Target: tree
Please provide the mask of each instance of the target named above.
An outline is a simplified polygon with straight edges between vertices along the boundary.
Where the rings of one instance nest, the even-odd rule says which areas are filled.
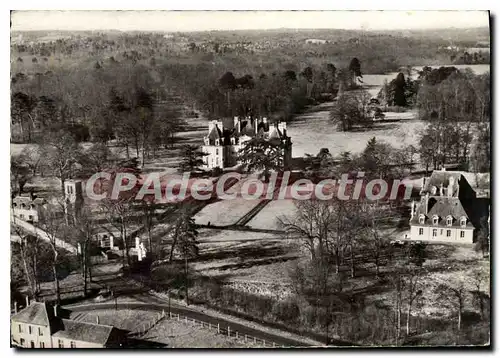
[[[179,166],[179,172],[187,172],[192,173],[201,169],[198,168],[204,164],[202,157],[206,154],[199,150],[197,146],[193,145],[184,145],[181,150],[181,162]]]
[[[362,170],[364,171],[367,178],[383,178],[388,176],[391,170],[391,164],[390,160],[395,156],[393,155],[394,149],[387,143],[377,141],[375,137],[372,137],[368,142],[360,158],[360,165]]]
[[[274,170],[280,171],[285,167],[284,145],[280,140],[267,140],[259,136],[256,136],[246,142],[244,146],[240,150],[238,154],[240,161],[246,165],[248,171],[261,170],[263,171],[263,175],[266,181],[268,181],[271,171]]]
[[[319,153],[315,156],[313,156],[306,154],[305,159],[307,165],[306,170],[308,175],[312,177],[328,177],[332,175],[334,170],[334,160],[328,149],[329,148],[322,148]]]
[[[90,209],[86,208],[79,214],[78,220],[74,220],[74,225],[70,228],[73,235],[73,240],[77,243],[81,262],[83,281],[83,289],[84,295],[86,298],[88,291],[88,285],[92,280],[91,256],[92,250],[92,241],[97,233],[97,227],[92,217],[92,213]]]
[[[462,279],[458,279],[454,280],[449,279],[445,281],[441,280],[435,291],[438,295],[438,299],[443,301],[455,308],[457,316],[457,328],[460,333],[462,326],[462,318],[464,310],[466,296],[468,291]]]
[[[330,203],[326,201],[316,200],[299,200],[294,202],[296,213],[292,216],[280,216],[277,218],[279,226],[289,235],[296,236],[302,239],[304,247],[310,252],[310,260],[314,263],[317,259],[321,259],[326,253],[326,243],[328,236],[333,214],[332,207]]]
[[[111,151],[105,144],[101,143],[95,143],[84,151],[81,156],[79,160],[82,166],[91,175],[95,173],[101,172],[115,159]]]
[[[13,184],[13,193],[18,192],[19,194],[23,192],[25,184],[31,179],[31,173],[28,167],[21,156],[12,156],[11,159],[11,187]]]
[[[123,248],[128,266],[131,266],[130,249],[130,242],[127,230],[132,221],[133,216],[132,207],[132,197],[127,197],[123,196],[116,199],[105,199],[100,201],[100,209],[108,223],[118,230],[123,241]]]
[[[407,272],[403,279],[404,284],[404,288],[406,288],[407,313],[406,322],[406,335],[409,336],[411,331],[411,318],[412,310],[417,299],[421,297],[423,292],[423,284],[421,281],[420,270],[419,268],[415,269],[410,268]]]
[[[40,279],[39,271],[40,265],[45,263],[40,252],[43,249],[40,243],[40,238],[26,233],[24,230],[17,226],[14,221],[14,230],[19,239],[17,247],[21,260],[25,278],[32,297],[34,297],[37,301],[40,290]]]
[[[342,293],[344,285],[345,277],[341,274],[333,273],[326,257],[322,257],[315,260],[309,260],[302,264],[297,264],[288,272],[292,282],[292,287],[296,295],[310,304],[318,311],[318,318],[322,327],[325,331],[325,345],[330,345],[329,329],[336,316],[341,315],[345,315],[348,311],[345,297]]]
[[[283,76],[285,80],[286,81],[290,81],[292,82],[297,81],[297,77],[295,71],[291,70],[286,70],[288,71],[285,71]]]
[[[481,251],[483,257],[489,252],[490,246],[490,230],[489,223],[487,219],[488,218],[483,217],[481,220],[479,229],[477,235],[475,246],[475,250],[477,251]]]
[[[362,218],[361,221],[365,229],[362,234],[362,246],[373,257],[376,269],[376,277],[379,278],[381,262],[384,256],[387,255],[391,247],[389,241],[380,229],[380,221],[392,214],[390,209],[376,203],[361,203],[361,213]]]
[[[337,96],[337,100],[334,104],[330,113],[330,119],[343,131],[351,131],[356,125],[363,126],[370,126],[372,122],[368,115],[368,107],[370,96],[366,91],[357,91],[343,92],[342,94],[339,90],[339,95]]]
[[[406,89],[406,83],[404,75],[401,71],[394,81],[394,96],[393,101],[394,105],[404,107],[407,105],[406,97],[405,93]]]
[[[191,213],[191,207],[187,204],[181,204],[172,228],[171,231],[171,238],[172,242],[169,257],[169,262],[173,262],[174,255],[177,251],[181,258],[194,258],[198,256],[199,252],[198,243],[196,242],[198,234],[194,220]]]
[[[356,86],[356,80],[358,77],[362,77],[361,68],[361,64],[359,60],[355,57],[353,57],[349,65],[349,71],[351,75],[351,86]]]
[[[313,74],[314,76],[313,69],[309,66],[305,68],[304,69],[301,73],[301,77],[302,75],[308,82],[312,82],[313,80]]]
[[[32,138],[32,132],[35,126],[35,125],[32,113],[36,105],[36,100],[29,95],[23,92],[16,92],[11,95],[11,116],[13,121],[19,123],[21,132],[22,139],[31,142]]]
[[[80,157],[80,147],[68,133],[64,131],[59,131],[57,132],[51,132],[51,133],[46,140],[46,146],[44,149],[48,154],[48,162],[51,168],[55,171],[55,175],[60,179],[62,193],[64,193],[64,184],[65,180],[72,177],[75,165],[78,161]]]
[[[65,241],[63,237],[66,237],[67,232],[65,227],[62,213],[56,205],[49,205],[43,209],[43,212],[39,224],[40,228],[45,232],[53,254],[52,269],[56,299],[59,304],[61,297],[60,293],[59,274],[59,260],[60,258],[58,245],[58,241],[61,240]]]

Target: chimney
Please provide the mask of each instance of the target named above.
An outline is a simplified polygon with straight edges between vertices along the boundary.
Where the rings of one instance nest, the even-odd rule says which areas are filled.
[[[17,301],[14,301],[14,311],[16,314],[18,310],[17,307]]]
[[[440,196],[444,196],[444,188],[442,182],[440,185]]]
[[[415,212],[415,203],[416,202],[412,201],[411,206],[411,211],[410,216],[411,214],[410,220],[413,219]]]
[[[425,203],[424,201],[425,209],[425,215],[429,214],[428,213],[428,207],[429,195],[427,192],[425,195]]]
[[[54,316],[54,317],[58,317],[58,304],[56,304],[53,306]]]
[[[100,324],[99,320],[99,316],[97,314],[96,319],[96,324]]]
[[[26,296],[26,306],[27,308],[30,304],[29,296]]]

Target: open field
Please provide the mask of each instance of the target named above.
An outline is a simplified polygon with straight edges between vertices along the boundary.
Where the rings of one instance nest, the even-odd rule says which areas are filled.
[[[338,131],[336,127],[331,121],[329,117],[329,107],[323,106],[315,110],[299,115],[287,126],[288,132],[292,139],[292,157],[299,157],[309,154],[316,155],[321,148],[328,148],[330,152],[334,157],[345,151],[353,153],[359,153],[364,149],[369,139],[376,137],[378,141],[385,141],[397,147],[401,147],[404,145],[417,145],[419,132],[426,127],[426,123],[418,120],[403,120],[399,122],[381,123],[376,123],[373,128],[359,129],[358,131],[346,132]]]
[[[292,200],[272,200],[246,225],[253,228],[264,229],[269,229],[276,230],[280,229],[278,223],[278,217],[283,216],[292,217],[296,211],[296,208]]]
[[[271,282],[279,277],[286,277],[287,264],[300,256],[296,240],[287,239],[281,235],[264,233],[230,230],[202,229],[200,233],[200,257],[191,264],[192,268],[206,275],[223,277],[229,280],[237,279],[252,280],[261,280]]]

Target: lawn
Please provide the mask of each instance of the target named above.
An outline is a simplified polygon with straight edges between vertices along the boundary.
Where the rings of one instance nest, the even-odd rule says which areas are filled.
[[[212,225],[221,226],[234,224],[260,202],[260,200],[247,200],[243,198],[235,198],[237,199],[225,200],[221,200],[209,205],[205,206],[201,211],[196,214],[195,219],[196,224],[202,225],[206,225],[209,223]]]
[[[200,257],[195,261],[191,263],[191,267],[204,275],[222,278],[227,282],[236,282],[245,281],[269,283],[286,281],[288,277],[288,269],[290,264],[302,255],[299,250],[297,240],[287,239],[282,235],[276,234],[229,230],[203,229],[200,233]]]
[[[372,137],[376,137],[380,141],[384,141],[398,148],[404,145],[418,145],[418,132],[425,128],[426,123],[418,120],[403,120],[399,122],[377,123],[371,129],[367,128],[356,131],[348,132],[344,132],[338,131],[336,127],[329,118],[329,110],[322,108],[318,111],[314,111],[305,113],[298,116],[288,125],[288,133],[292,139],[292,157],[299,157],[309,154],[316,155],[321,148],[328,148],[332,155],[336,156],[345,151],[356,153],[363,151],[367,143]],[[404,113],[398,115],[406,115]]]
[[[296,212],[296,208],[292,200],[273,200],[266,205],[247,225],[253,228],[266,229],[271,229],[276,230],[280,229],[278,223],[278,217],[282,216],[289,217],[293,217],[294,213]]]

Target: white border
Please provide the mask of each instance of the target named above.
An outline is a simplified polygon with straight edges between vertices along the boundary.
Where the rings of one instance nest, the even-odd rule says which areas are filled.
[[[254,0],[250,2],[243,2],[214,0],[207,2],[203,1],[183,0],[179,6],[159,1],[132,1],[128,0],[116,1],[102,1],[88,0],[80,4],[60,0],[39,2],[31,1],[2,2],[5,7],[13,7],[20,10],[25,9],[122,9],[209,10],[227,9],[238,10],[282,10],[286,9],[315,10],[378,10],[382,9],[405,10],[492,10],[493,15],[498,15],[498,2],[492,1],[476,0],[472,2],[460,2],[449,0],[434,1],[428,0],[421,0],[417,2],[407,2],[382,0],[376,1],[368,1],[350,0],[349,2],[335,3],[327,1],[310,0],[306,1],[288,0],[277,1],[261,0]],[[9,13],[6,9],[0,13],[4,27],[1,33],[2,49],[3,53],[1,58],[3,70],[0,74],[1,78],[2,117],[0,134],[1,138],[0,164],[4,173],[0,178],[1,182],[0,189],[1,214],[0,218],[5,234],[2,241],[4,255],[0,261],[2,266],[2,287],[5,293],[1,296],[2,304],[2,343],[3,353],[10,357],[14,355],[15,351],[9,348],[10,334],[9,314],[7,310],[10,298],[7,294],[7,285],[10,279],[10,266],[7,258],[10,251],[9,242],[10,217],[9,202],[10,179],[7,175],[7,170],[10,166],[10,150],[9,146],[10,136],[9,106],[10,81],[9,76],[10,66],[8,53],[10,41]],[[91,355],[119,356],[124,353],[113,352],[101,353],[92,350]],[[500,166],[500,153],[495,145],[495,169]],[[500,125],[496,124],[493,138],[500,138]],[[440,352],[429,352],[425,351],[418,354],[429,356],[436,355]],[[496,230],[499,221],[496,217],[491,217]],[[145,352],[126,352],[135,356],[141,356]],[[499,244],[495,244],[495,258],[498,258]],[[495,50],[498,44],[496,36],[492,34]],[[349,353],[354,356],[361,356],[364,352],[354,352]],[[277,351],[271,354],[287,354],[290,351]],[[495,91],[495,104],[499,103],[498,99],[499,93]],[[388,352],[369,352],[373,354],[384,355]],[[314,354],[301,351],[300,354],[309,356]],[[257,352],[265,357],[271,353],[265,352]],[[466,352],[467,357],[480,353]],[[495,327],[495,338],[498,338],[498,327]],[[170,355],[179,355],[177,352],[164,352]],[[495,201],[496,203],[499,190],[495,190]],[[24,356],[36,356],[32,353],[23,353]],[[241,351],[233,351],[229,354],[241,354]],[[395,351],[394,354],[405,354],[401,351]],[[495,294],[494,301],[495,306],[498,302]],[[196,353],[189,352],[182,355],[191,355]],[[52,355],[53,351],[42,355]],[[498,305],[494,311],[498,314]],[[327,353],[339,354],[339,351]],[[496,83],[496,75],[492,83]],[[210,353],[204,350],[202,354]],[[495,57],[494,64],[498,64]],[[217,355],[221,352],[212,352]],[[499,341],[492,338],[492,341]],[[35,354],[40,355],[41,351]]]

